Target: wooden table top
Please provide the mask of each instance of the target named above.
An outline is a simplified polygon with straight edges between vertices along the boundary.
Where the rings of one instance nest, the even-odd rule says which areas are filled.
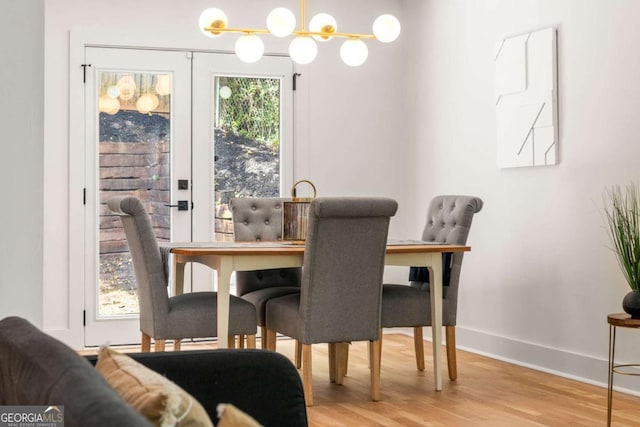
[[[614,314],[609,314],[607,318],[608,319],[608,323],[614,326],[633,328],[640,328],[640,319],[631,318],[631,315],[624,313],[618,313]]]
[[[304,245],[281,242],[188,242],[181,243],[177,242],[166,245],[171,248],[171,253],[190,256],[223,255],[299,255],[304,254]],[[386,254],[417,253],[458,252],[470,251],[472,247],[461,245],[449,245],[424,243],[398,244],[393,243],[388,245],[386,249]]]

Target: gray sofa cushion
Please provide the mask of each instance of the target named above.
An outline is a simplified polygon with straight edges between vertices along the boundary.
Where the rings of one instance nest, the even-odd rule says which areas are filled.
[[[91,365],[91,364],[66,345],[43,333],[27,321],[17,317],[8,317],[0,321],[0,405],[60,405],[64,407],[65,427],[84,427],[88,426],[115,427],[149,427],[150,423],[126,404]]]

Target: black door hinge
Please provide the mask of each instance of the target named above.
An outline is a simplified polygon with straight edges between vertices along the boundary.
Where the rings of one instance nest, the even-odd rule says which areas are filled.
[[[83,188],[83,205],[86,205],[86,188]]]
[[[93,65],[89,64],[81,64],[81,66],[83,69],[83,83],[86,83],[86,75],[87,67],[91,67]]]
[[[83,326],[86,326],[86,310],[83,310]]]
[[[295,91],[297,87],[297,77],[302,75],[299,73],[295,73],[293,74],[292,83],[292,87],[293,91]]]

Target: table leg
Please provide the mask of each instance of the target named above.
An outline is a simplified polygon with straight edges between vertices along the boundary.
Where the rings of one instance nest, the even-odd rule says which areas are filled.
[[[434,375],[435,387],[436,391],[442,391],[442,330],[442,268],[442,256],[440,253],[439,256],[434,256],[435,259],[429,268],[430,278],[431,315],[432,327],[432,337],[433,355]]]
[[[612,408],[613,384],[615,347],[616,330],[615,326],[610,324],[609,339],[609,362],[608,385],[607,408],[607,426],[611,426]]]
[[[228,339],[229,323],[230,289],[230,280],[232,272],[232,262],[225,257],[222,257],[217,273],[217,330],[218,348],[228,348],[229,343]]]
[[[174,295],[180,295],[184,293],[184,274],[186,263],[177,260],[174,262],[173,281],[173,289]],[[173,256],[176,257],[176,255]]]

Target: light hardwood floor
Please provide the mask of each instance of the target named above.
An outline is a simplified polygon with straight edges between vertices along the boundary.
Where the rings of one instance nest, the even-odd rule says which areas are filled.
[[[366,343],[355,343],[350,346],[348,375],[341,387],[329,383],[327,345],[313,345],[314,406],[308,409],[310,427],[339,426],[349,427],[358,426],[465,426],[517,427],[525,426],[606,426],[606,389],[563,378],[458,350],[458,379],[454,382],[449,381],[446,370],[446,357],[443,369],[443,390],[437,393],[432,382],[430,345],[425,345],[427,370],[419,373],[415,367],[412,338],[401,334],[384,334],[381,375],[381,402],[370,401],[369,374],[367,363]],[[618,393],[614,394],[613,426],[640,426],[640,398]],[[293,359],[294,345],[292,340],[278,340],[277,351]],[[204,348],[216,348],[215,344],[185,344],[181,349]],[[139,351],[134,347],[124,347],[123,351]]]

